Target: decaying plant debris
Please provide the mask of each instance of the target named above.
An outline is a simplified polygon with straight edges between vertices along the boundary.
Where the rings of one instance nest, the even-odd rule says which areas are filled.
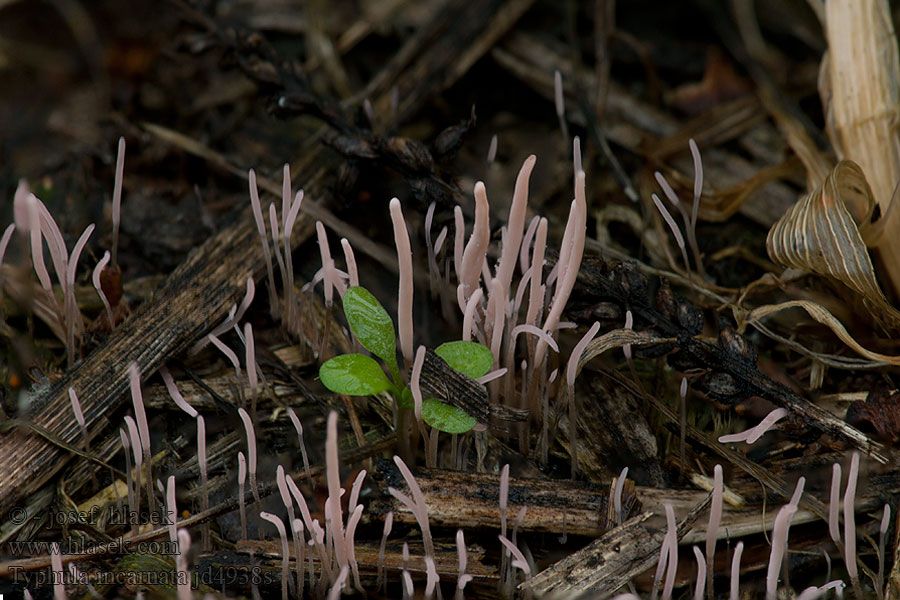
[[[770,1],[641,6],[602,0],[586,3],[525,1],[174,2],[167,4],[14,3],[0,7],[0,89],[7,99],[3,218],[0,234],[0,408],[0,594],[41,597],[224,596],[523,597],[701,596],[750,595],[818,597],[838,590],[864,597],[900,597],[897,445],[900,421],[896,230],[898,51],[892,12],[885,0]],[[364,349],[337,305],[352,284],[368,287],[398,323],[399,388],[363,398],[331,394],[316,377],[323,360]],[[457,372],[431,349],[460,337],[482,343],[494,358],[484,382]],[[479,426],[452,437],[424,423],[422,398],[434,398],[470,414]]]

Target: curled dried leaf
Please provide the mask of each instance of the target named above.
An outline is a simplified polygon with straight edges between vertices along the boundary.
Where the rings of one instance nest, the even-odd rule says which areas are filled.
[[[900,367],[900,356],[893,356],[885,355],[868,350],[862,346],[847,332],[842,323],[827,310],[818,304],[807,301],[790,301],[774,305],[764,305],[756,308],[748,313],[743,319],[743,325],[749,325],[779,311],[791,308],[802,308],[816,321],[826,326],[849,347],[862,356],[872,361],[881,362]]]
[[[855,293],[879,325],[886,330],[900,329],[900,313],[890,305],[878,284],[871,259],[860,231],[871,223],[876,204],[872,192],[860,167],[852,161],[845,160],[840,162],[816,189],[796,203],[770,230],[767,239],[767,251],[772,260],[787,266],[806,270],[826,277],[844,285]]]

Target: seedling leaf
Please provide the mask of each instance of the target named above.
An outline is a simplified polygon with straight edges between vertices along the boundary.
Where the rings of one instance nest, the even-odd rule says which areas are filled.
[[[430,426],[443,432],[453,434],[461,434],[469,431],[478,423],[475,419],[457,407],[447,404],[433,398],[429,397],[423,400],[422,409],[423,420]]]
[[[398,401],[398,406],[400,409],[413,410],[414,408],[414,399],[410,388],[408,386],[403,388],[401,395]]]
[[[363,287],[351,287],[345,292],[343,300],[343,309],[348,322],[354,334],[363,346],[386,363],[393,373],[397,368],[396,355],[396,346],[394,324],[388,313],[373,295]]]
[[[355,396],[370,396],[390,389],[392,385],[379,364],[375,360],[368,356],[360,354],[346,354],[337,356],[327,361],[320,367],[319,374],[322,383],[330,390],[337,393]]]
[[[460,341],[455,341],[442,344],[435,349],[435,353],[448,363],[453,369],[474,379],[481,377],[491,369],[494,359],[490,349],[476,342]]]

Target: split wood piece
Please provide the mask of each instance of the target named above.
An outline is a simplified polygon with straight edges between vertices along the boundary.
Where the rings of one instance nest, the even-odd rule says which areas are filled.
[[[606,521],[609,485],[596,485],[569,481],[514,478],[510,477],[507,514],[514,516],[523,505],[527,510],[518,530],[523,531],[558,533],[594,537],[601,535],[607,530]],[[499,475],[429,469],[417,469],[415,474],[428,508],[429,521],[432,527],[448,527],[469,530],[487,528],[500,529],[499,498]],[[395,522],[415,524],[415,516],[386,491],[389,486],[409,493],[407,485],[393,463],[381,459],[371,481],[382,489],[375,500],[370,504],[369,515],[378,515],[393,511]],[[631,510],[626,517],[639,511],[640,503],[636,501],[624,505]]]
[[[164,526],[132,537],[121,538],[105,544],[99,544],[82,553],[61,555],[62,564],[85,561],[113,554],[135,551],[141,543],[169,536],[169,525]],[[223,514],[237,510],[240,504],[239,497],[233,496],[208,510],[194,514],[187,518],[176,522],[179,528],[189,528],[203,524]],[[364,447],[358,447],[343,453],[341,457],[343,464],[353,464],[381,453],[396,444],[394,433]],[[50,555],[0,562],[0,578],[7,577],[19,573],[47,568],[51,565]],[[259,497],[264,498],[278,491],[277,483],[259,484]],[[296,481],[302,481],[307,479],[306,471],[302,470],[289,475]],[[312,466],[309,477],[318,477],[325,469],[321,466]],[[251,504],[255,499],[249,488],[244,495],[245,504]]]
[[[443,582],[454,581],[458,575],[458,556],[455,542],[435,540],[435,567]],[[494,584],[498,579],[496,567],[488,566],[483,563],[485,551],[481,546],[467,544],[467,562],[466,573],[473,577],[473,583]],[[357,540],[354,545],[354,552],[362,577],[374,580],[378,567],[378,554],[380,541],[369,541]],[[242,540],[235,545],[236,552],[277,559],[271,566],[281,569],[281,544],[278,540],[272,541]],[[384,568],[398,577],[404,566],[401,541],[389,540],[385,546],[384,559]],[[409,560],[406,569],[412,574],[424,579],[426,575],[423,546],[421,541],[411,541],[409,545]],[[297,560],[292,547],[288,547],[291,560]],[[314,556],[314,564],[318,569],[319,561],[318,556]],[[306,558],[308,562],[310,549],[306,549]],[[291,564],[291,570],[295,572],[296,564]]]
[[[598,480],[627,466],[630,474],[635,480],[647,483],[661,488],[665,486],[665,479],[658,457],[656,437],[650,427],[638,398],[618,385],[614,385],[600,377],[591,377],[589,384],[591,392],[581,401],[576,419],[578,457],[580,468],[589,480]],[[568,411],[563,407],[554,421],[557,432],[569,432]],[[571,452],[568,434],[554,436],[551,431],[550,437],[565,451],[567,461]]]
[[[724,505],[721,522],[716,539],[734,541],[748,536],[772,531],[777,512],[782,503],[774,503],[766,511],[761,503],[739,510]],[[645,509],[661,515],[665,504],[672,504],[676,516],[686,514],[695,503],[706,496],[706,492],[698,492],[637,487],[636,493]],[[873,513],[883,507],[883,498],[876,489],[869,493],[862,495],[858,493],[854,504],[856,514]],[[797,511],[792,519],[792,524],[796,526],[818,522],[823,541],[828,539],[827,528],[822,518],[806,508]],[[686,534],[681,543],[685,545],[702,544],[706,538],[706,522],[704,521]],[[827,489],[816,494],[827,498]]]
[[[230,398],[236,394],[243,398],[250,398],[251,389],[247,378],[235,381],[234,370],[229,363],[217,374],[203,377],[200,382],[190,379],[174,379],[179,391],[187,403],[199,411],[220,411],[223,407],[212,397],[212,393],[222,398]],[[270,379],[269,383],[273,394],[259,392],[258,408],[295,404],[298,393],[296,387],[289,382]],[[164,385],[160,383],[152,383],[143,389],[145,407],[161,410],[181,411],[173,402]],[[329,340],[339,339],[336,329],[329,336]],[[291,346],[300,350],[293,355],[306,352],[301,346]],[[173,371],[173,377],[177,374]]]
[[[476,420],[479,424],[486,425],[490,424],[492,417],[499,420],[525,422],[528,417],[528,412],[491,403],[485,386],[454,369],[431,349],[427,347],[420,382],[423,397],[431,397],[460,409]]]
[[[534,592],[538,597],[569,598],[589,592],[591,598],[599,600],[613,594],[637,575],[651,568],[658,559],[665,531],[651,528],[647,522],[655,513],[645,512],[609,531],[581,550],[565,558],[519,585],[519,589]],[[711,497],[707,496],[703,502],[694,507],[677,526],[677,537],[680,541],[708,507]]]
[[[776,500],[774,509],[763,511],[762,501],[752,505],[747,505],[743,508],[733,508],[726,503],[723,507],[722,521],[718,533],[718,539],[723,540],[729,539],[733,540],[765,531],[771,531],[779,504]],[[696,490],[685,490],[640,486],[634,486],[634,495],[643,510],[662,515],[666,504],[671,505],[677,517],[688,513],[708,496],[708,492]],[[896,494],[898,490],[897,481],[890,485],[873,483],[856,495],[855,512],[859,514],[878,511],[883,505],[883,498]],[[796,513],[791,522],[797,525],[814,522],[822,522],[822,518],[811,510],[803,508]],[[706,529],[704,523],[685,534],[682,544],[700,543],[706,539]],[[755,482],[740,491],[759,492],[760,486]],[[815,493],[819,497],[827,497],[827,488]],[[569,482],[557,481],[559,485]],[[827,534],[823,528],[823,535]]]
[[[791,523],[789,552],[792,557],[791,566],[792,571],[823,572],[826,567],[825,554],[829,554],[833,563],[839,562],[841,557],[827,533],[827,527],[817,528],[823,535],[809,534],[811,527],[801,528],[794,518]],[[762,538],[744,541],[744,550],[741,557],[740,572],[744,586],[749,587],[764,582],[772,547]],[[689,533],[680,542],[680,558],[674,579],[674,588],[682,590],[683,597],[687,598],[688,589],[693,590],[697,580],[697,566],[689,546],[696,545],[703,549],[705,536],[688,542],[693,535]],[[726,587],[734,552],[735,538],[731,538],[731,545],[720,539],[714,561],[713,572],[720,583],[716,587],[717,597],[725,597],[724,591]],[[654,570],[652,568],[635,576],[631,583],[637,588],[638,592],[647,592],[652,589]],[[700,519],[700,526],[706,519]],[[771,522],[768,530],[771,531]]]

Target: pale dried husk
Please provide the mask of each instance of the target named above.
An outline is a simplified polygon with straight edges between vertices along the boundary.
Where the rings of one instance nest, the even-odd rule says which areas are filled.
[[[826,113],[826,130],[839,159],[852,159],[862,168],[882,213],[886,213],[900,175],[900,137],[896,128],[900,122],[900,62],[897,43],[888,3],[884,0],[829,0],[826,4],[826,34],[829,50],[822,62],[819,82],[820,94]]]
[[[870,311],[874,319],[883,329],[890,331],[900,328],[900,314],[887,300],[877,282],[872,262],[859,227],[870,223],[875,209],[875,201],[870,186],[858,164],[845,160],[840,162],[814,191],[801,199],[772,227],[767,238],[767,250],[772,260],[787,266],[806,270],[826,277],[842,284],[857,294],[856,298]]]
[[[826,117],[826,130],[839,159],[851,159],[859,165],[871,187],[873,196],[882,218],[870,226],[861,223],[861,233],[866,243],[873,251],[885,276],[884,286],[900,298],[900,210],[890,210],[900,174],[900,58],[889,5],[886,0],[828,0],[825,5],[825,31],[829,49],[822,61],[819,80],[819,90]]]

